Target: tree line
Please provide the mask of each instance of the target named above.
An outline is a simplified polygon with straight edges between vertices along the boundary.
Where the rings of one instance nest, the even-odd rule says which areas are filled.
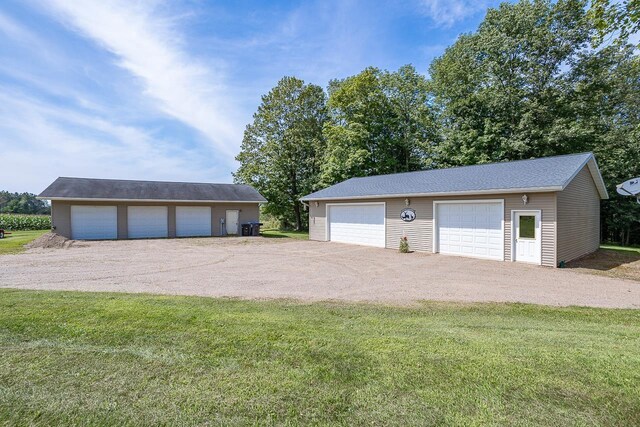
[[[32,214],[37,214],[48,215],[51,213],[49,204],[45,201],[36,199],[36,195],[31,193],[13,193],[6,191],[0,191],[0,213]]]
[[[640,204],[616,194],[615,185],[640,174],[640,61],[633,46],[625,40],[638,29],[639,10],[625,10],[633,5],[597,0],[589,7],[581,0],[524,0],[490,9],[477,31],[463,35],[430,65],[427,76],[408,64],[393,72],[370,67],[353,76],[329,81],[327,90],[294,77],[285,77],[265,96],[244,134],[235,181],[254,185],[269,201],[264,212],[277,218],[285,228],[306,229],[308,219],[299,197],[352,177],[522,159],[590,151],[595,153],[611,198],[602,203],[602,239],[630,244],[640,242]],[[633,19],[620,19],[617,14],[631,14]]]

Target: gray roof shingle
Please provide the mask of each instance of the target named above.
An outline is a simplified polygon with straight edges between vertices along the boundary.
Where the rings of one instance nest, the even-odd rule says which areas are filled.
[[[101,199],[124,200],[154,200],[167,201],[171,200],[190,201],[226,201],[263,203],[267,200],[249,185],[235,184],[198,183],[101,179],[59,177],[41,193],[38,197],[45,199],[67,198],[72,199]]]
[[[525,160],[449,168],[356,178],[350,179],[303,197],[303,201],[355,198],[382,196],[435,195],[440,194],[505,192],[518,190],[557,191],[562,190],[575,175],[592,159],[596,172],[597,168],[592,152]],[[608,197],[601,178],[598,171],[594,179],[603,199]]]

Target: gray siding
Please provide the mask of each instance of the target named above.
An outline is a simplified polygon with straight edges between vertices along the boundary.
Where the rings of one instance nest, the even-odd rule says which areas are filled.
[[[542,246],[542,265],[556,267],[556,193],[549,193],[528,193],[529,199],[527,205],[523,205],[522,194],[506,194],[475,196],[422,197],[410,198],[410,207],[416,211],[416,219],[409,223],[400,220],[400,212],[405,206],[405,198],[396,198],[334,201],[330,203],[368,202],[381,201],[386,202],[386,248],[398,249],[400,237],[407,235],[411,249],[418,251],[433,252],[433,201],[443,200],[468,200],[497,199],[504,200],[504,257],[506,261],[511,261],[511,216],[513,210],[541,210]],[[310,240],[326,241],[326,202],[310,202]]]
[[[595,251],[599,248],[600,238],[600,199],[595,182],[586,166],[580,171],[563,192],[558,194],[558,261],[569,261]]]
[[[127,226],[127,206],[168,206],[168,222],[169,237],[175,237],[176,233],[175,218],[175,206],[212,206],[212,236],[221,236],[220,225],[220,219],[225,217],[227,209],[234,209],[240,211],[239,218],[240,223],[244,223],[252,221],[259,221],[259,203],[173,203],[151,202],[144,203],[140,202],[130,203],[124,203],[116,201],[110,202],[72,201],[74,202],[60,201],[52,201],[52,223],[57,233],[70,238],[72,232],[71,228],[70,207],[74,205],[117,206],[118,224],[118,239],[125,239],[128,237]]]

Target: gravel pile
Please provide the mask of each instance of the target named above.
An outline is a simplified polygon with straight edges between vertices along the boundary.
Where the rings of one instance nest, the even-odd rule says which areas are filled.
[[[32,241],[24,246],[29,249],[38,248],[61,248],[68,247],[70,240],[65,237],[60,235],[56,233],[47,233]]]

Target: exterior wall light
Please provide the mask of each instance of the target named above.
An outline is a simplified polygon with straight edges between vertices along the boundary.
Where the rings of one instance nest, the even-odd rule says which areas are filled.
[[[315,207],[319,207],[319,202],[317,201],[315,201]]]
[[[410,200],[409,198],[405,198],[405,202],[404,200],[406,206],[409,206],[410,204]]]
[[[523,204],[526,205],[528,202],[528,197],[525,193],[522,197]]]

